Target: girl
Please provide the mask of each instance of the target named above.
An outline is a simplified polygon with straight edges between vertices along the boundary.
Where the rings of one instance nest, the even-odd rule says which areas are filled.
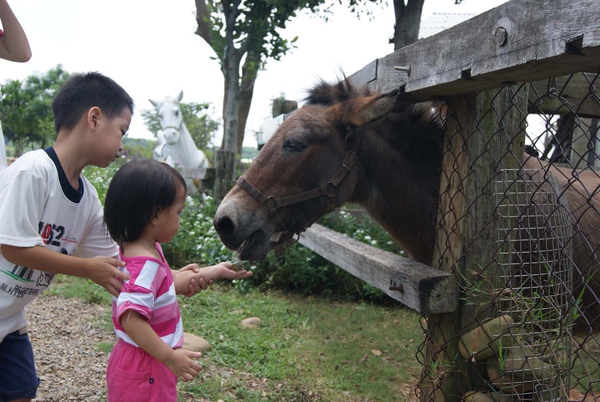
[[[236,273],[229,262],[199,269],[198,273],[188,270],[172,273],[164,257],[159,243],[169,242],[176,234],[179,228],[179,216],[186,202],[186,185],[182,176],[170,166],[154,160],[143,160],[130,163],[120,168],[110,183],[105,199],[104,216],[110,236],[120,244],[120,258],[127,263],[125,268],[130,277],[125,283],[118,298],[113,300],[113,324],[118,340],[111,354],[107,369],[108,401],[162,401],[177,401],[176,380],[189,381],[198,375],[200,367],[194,360],[202,354],[180,349],[183,343],[183,329],[176,293],[187,293],[191,279],[204,279],[207,284],[218,278],[235,279],[250,277],[253,273],[243,270]]]

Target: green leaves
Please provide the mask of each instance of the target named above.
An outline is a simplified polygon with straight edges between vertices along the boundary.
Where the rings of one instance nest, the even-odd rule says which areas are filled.
[[[54,120],[51,105],[54,95],[70,75],[63,68],[59,65],[42,75],[31,75],[23,82],[16,80],[9,81],[0,86],[0,118],[2,122],[4,135],[13,143],[15,150],[15,156],[20,156],[28,146],[42,148],[48,146],[55,139]]]

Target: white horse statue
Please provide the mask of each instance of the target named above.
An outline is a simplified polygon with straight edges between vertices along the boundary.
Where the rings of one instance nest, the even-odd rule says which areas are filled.
[[[149,100],[158,113],[161,126],[161,130],[157,133],[158,145],[153,151],[154,158],[162,161],[176,167],[182,168],[188,187],[188,194],[191,195],[198,193],[200,188],[200,180],[195,177],[186,177],[185,172],[200,168],[209,168],[209,162],[205,154],[197,148],[184,122],[180,107],[180,102],[183,97],[183,90],[175,97],[167,97],[161,101]]]

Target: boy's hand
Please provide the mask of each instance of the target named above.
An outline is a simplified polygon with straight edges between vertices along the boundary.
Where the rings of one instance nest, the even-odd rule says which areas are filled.
[[[125,262],[117,259],[106,257],[98,257],[89,258],[89,265],[86,277],[104,288],[115,297],[118,297],[124,281],[129,279],[129,275],[116,268],[125,266]]]
[[[196,278],[192,277],[187,287],[187,292],[181,285],[181,290],[176,282],[176,286],[176,293],[182,295],[186,297],[191,297],[197,294],[202,290],[206,290],[207,288],[213,282],[207,283],[203,277]],[[176,271],[176,275],[182,272],[187,271],[192,271],[193,273],[197,273],[201,270],[198,264],[190,264]],[[178,289],[182,291],[177,291]]]
[[[186,382],[191,380],[198,375],[201,368],[199,364],[192,360],[192,359],[201,357],[201,353],[178,349],[173,351],[164,363],[175,375],[180,381]]]

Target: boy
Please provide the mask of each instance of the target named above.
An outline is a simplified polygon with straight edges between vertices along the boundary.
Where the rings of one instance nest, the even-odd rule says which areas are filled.
[[[55,144],[50,148],[28,152],[0,173],[0,401],[28,401],[35,397],[39,381],[35,369],[32,347],[27,334],[26,305],[47,288],[55,275],[62,274],[85,277],[104,287],[116,297],[128,275],[117,268],[125,264],[117,259],[118,248],[108,235],[103,222],[102,207],[95,189],[80,173],[88,165],[106,167],[117,158],[122,150],[122,139],[129,127],[134,107],[133,99],[113,80],[98,73],[72,75],[59,91],[52,103],[57,137]],[[76,251],[78,256],[71,255]]]

